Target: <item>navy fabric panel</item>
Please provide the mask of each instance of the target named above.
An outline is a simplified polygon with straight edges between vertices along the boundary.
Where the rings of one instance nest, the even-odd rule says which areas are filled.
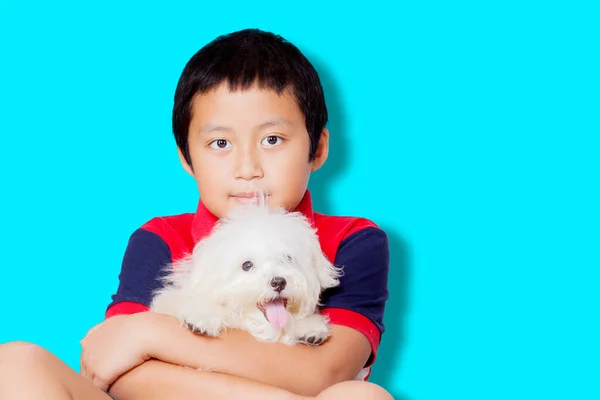
[[[170,250],[168,246],[160,236],[152,232],[139,228],[131,236],[128,243],[123,260],[121,271],[119,275],[119,285],[116,293],[112,297],[112,301],[107,308],[119,302],[135,302],[149,306],[153,291],[160,288],[160,278],[166,271],[165,267],[171,263],[172,258]]]
[[[340,308],[352,310],[367,317],[375,324],[382,334],[385,329],[383,321],[385,303],[389,296],[388,290],[389,251],[388,238],[384,231],[375,227],[368,227],[352,234],[341,242],[333,264],[339,267],[343,267],[344,275],[340,278],[341,284],[337,287],[326,290],[322,296],[323,308]]]

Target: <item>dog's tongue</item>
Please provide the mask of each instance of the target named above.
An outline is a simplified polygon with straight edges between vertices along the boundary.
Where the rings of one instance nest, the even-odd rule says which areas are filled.
[[[266,316],[269,322],[276,328],[283,328],[287,324],[288,318],[288,313],[286,309],[285,310],[284,300],[280,298],[280,299],[273,300],[266,303],[265,306]]]

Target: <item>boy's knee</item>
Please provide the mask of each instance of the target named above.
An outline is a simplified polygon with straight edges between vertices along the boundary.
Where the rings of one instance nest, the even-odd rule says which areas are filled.
[[[369,394],[369,398],[375,400],[394,400],[391,394],[382,387],[372,383],[366,382],[360,382],[364,387],[365,393]]]
[[[358,399],[381,400],[394,400],[390,393],[381,387],[373,383],[355,380],[357,381],[347,381],[336,384],[327,389],[317,396],[317,400],[345,400]]]
[[[55,375],[59,370],[56,357],[47,350],[35,344],[26,342],[12,342],[0,345],[0,398],[58,398],[65,399],[72,398],[68,389],[58,379],[59,375]]]
[[[23,365],[31,365],[40,362],[48,356],[49,352],[43,348],[35,344],[27,342],[11,342],[0,345],[0,364],[3,368],[16,367]]]

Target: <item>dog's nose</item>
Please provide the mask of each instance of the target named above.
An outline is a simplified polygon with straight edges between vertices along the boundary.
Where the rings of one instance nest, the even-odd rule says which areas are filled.
[[[271,287],[278,292],[280,292],[285,289],[287,283],[284,277],[273,277],[270,282]]]

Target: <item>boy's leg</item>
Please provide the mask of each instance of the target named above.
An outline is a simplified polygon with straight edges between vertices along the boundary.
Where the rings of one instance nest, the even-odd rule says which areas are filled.
[[[318,400],[350,400],[354,399],[369,400],[394,400],[392,396],[385,390],[381,387],[372,383],[360,381],[346,381],[333,385],[322,392],[315,398]]]
[[[17,342],[0,345],[0,399],[12,399],[27,400],[34,399],[63,400],[79,399],[84,400],[110,400],[109,396],[97,387],[93,386],[91,382],[70,368],[55,356],[46,350],[34,344]]]
[[[17,342],[0,345],[0,400],[7,399],[15,399],[26,400],[43,398],[49,400],[110,400],[111,397],[96,387],[88,380],[75,372],[55,356],[46,350],[34,344]],[[316,400],[348,400],[352,399],[377,400],[393,400],[392,396],[382,388],[372,383],[357,381],[347,381],[332,386],[318,395]]]

